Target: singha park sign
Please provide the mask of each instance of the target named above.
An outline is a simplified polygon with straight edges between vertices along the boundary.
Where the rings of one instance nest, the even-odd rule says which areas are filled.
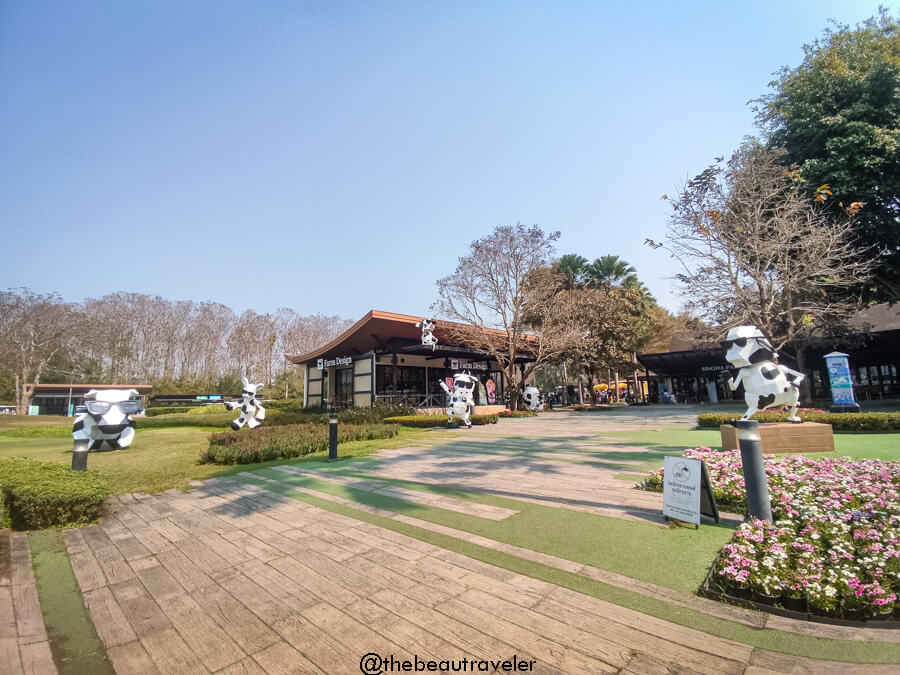
[[[700,460],[686,457],[664,456],[664,467],[663,514],[666,520],[671,519],[693,524],[699,528],[701,514],[708,516],[719,522],[719,516],[705,464]]]
[[[352,366],[352,357],[337,357],[333,359],[317,359],[317,368],[320,370],[330,367],[341,366]]]

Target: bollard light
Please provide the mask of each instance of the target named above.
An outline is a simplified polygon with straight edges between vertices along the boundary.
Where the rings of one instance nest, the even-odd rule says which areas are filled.
[[[87,463],[89,447],[89,443],[85,441],[76,440],[74,446],[71,470],[76,471],[83,472],[87,470]]]
[[[754,420],[737,420],[736,425],[747,498],[748,515],[762,520],[773,521],[772,514],[759,429],[759,423]]]
[[[334,461],[338,459],[337,453],[338,441],[338,418],[336,412],[334,412],[330,415],[329,422],[329,450],[328,461]]]

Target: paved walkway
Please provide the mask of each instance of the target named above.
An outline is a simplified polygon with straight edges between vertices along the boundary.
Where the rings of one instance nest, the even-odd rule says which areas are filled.
[[[100,525],[68,531],[65,536],[74,569],[94,623],[118,673],[356,673],[362,656],[368,653],[399,659],[457,659],[534,661],[534,673],[696,673],[854,672],[844,664],[828,664],[763,652],[477,561],[439,547],[237,481],[217,480],[184,494],[173,491],[159,495],[127,495],[118,499]],[[865,668],[864,672],[894,672],[886,668]]]
[[[0,672],[4,675],[32,674],[37,675],[48,675],[56,673],[35,585],[26,533],[0,530]]]

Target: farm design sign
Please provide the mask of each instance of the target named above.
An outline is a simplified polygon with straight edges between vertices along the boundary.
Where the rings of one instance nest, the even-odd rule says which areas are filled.
[[[451,370],[477,370],[488,371],[488,364],[483,362],[463,361],[452,359],[451,362]]]
[[[317,368],[320,370],[330,367],[341,366],[352,366],[352,357],[337,357],[333,359],[317,359]]]

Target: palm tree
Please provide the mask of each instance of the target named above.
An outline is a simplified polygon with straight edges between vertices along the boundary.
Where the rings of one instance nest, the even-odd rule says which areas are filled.
[[[587,286],[609,290],[614,287],[630,286],[639,283],[635,268],[625,261],[614,255],[607,255],[595,260],[586,266]]]
[[[588,260],[582,256],[575,254],[566,254],[559,259],[555,265],[556,269],[564,278],[564,285],[563,290],[572,290],[583,287],[586,282],[586,268],[588,264]]]

